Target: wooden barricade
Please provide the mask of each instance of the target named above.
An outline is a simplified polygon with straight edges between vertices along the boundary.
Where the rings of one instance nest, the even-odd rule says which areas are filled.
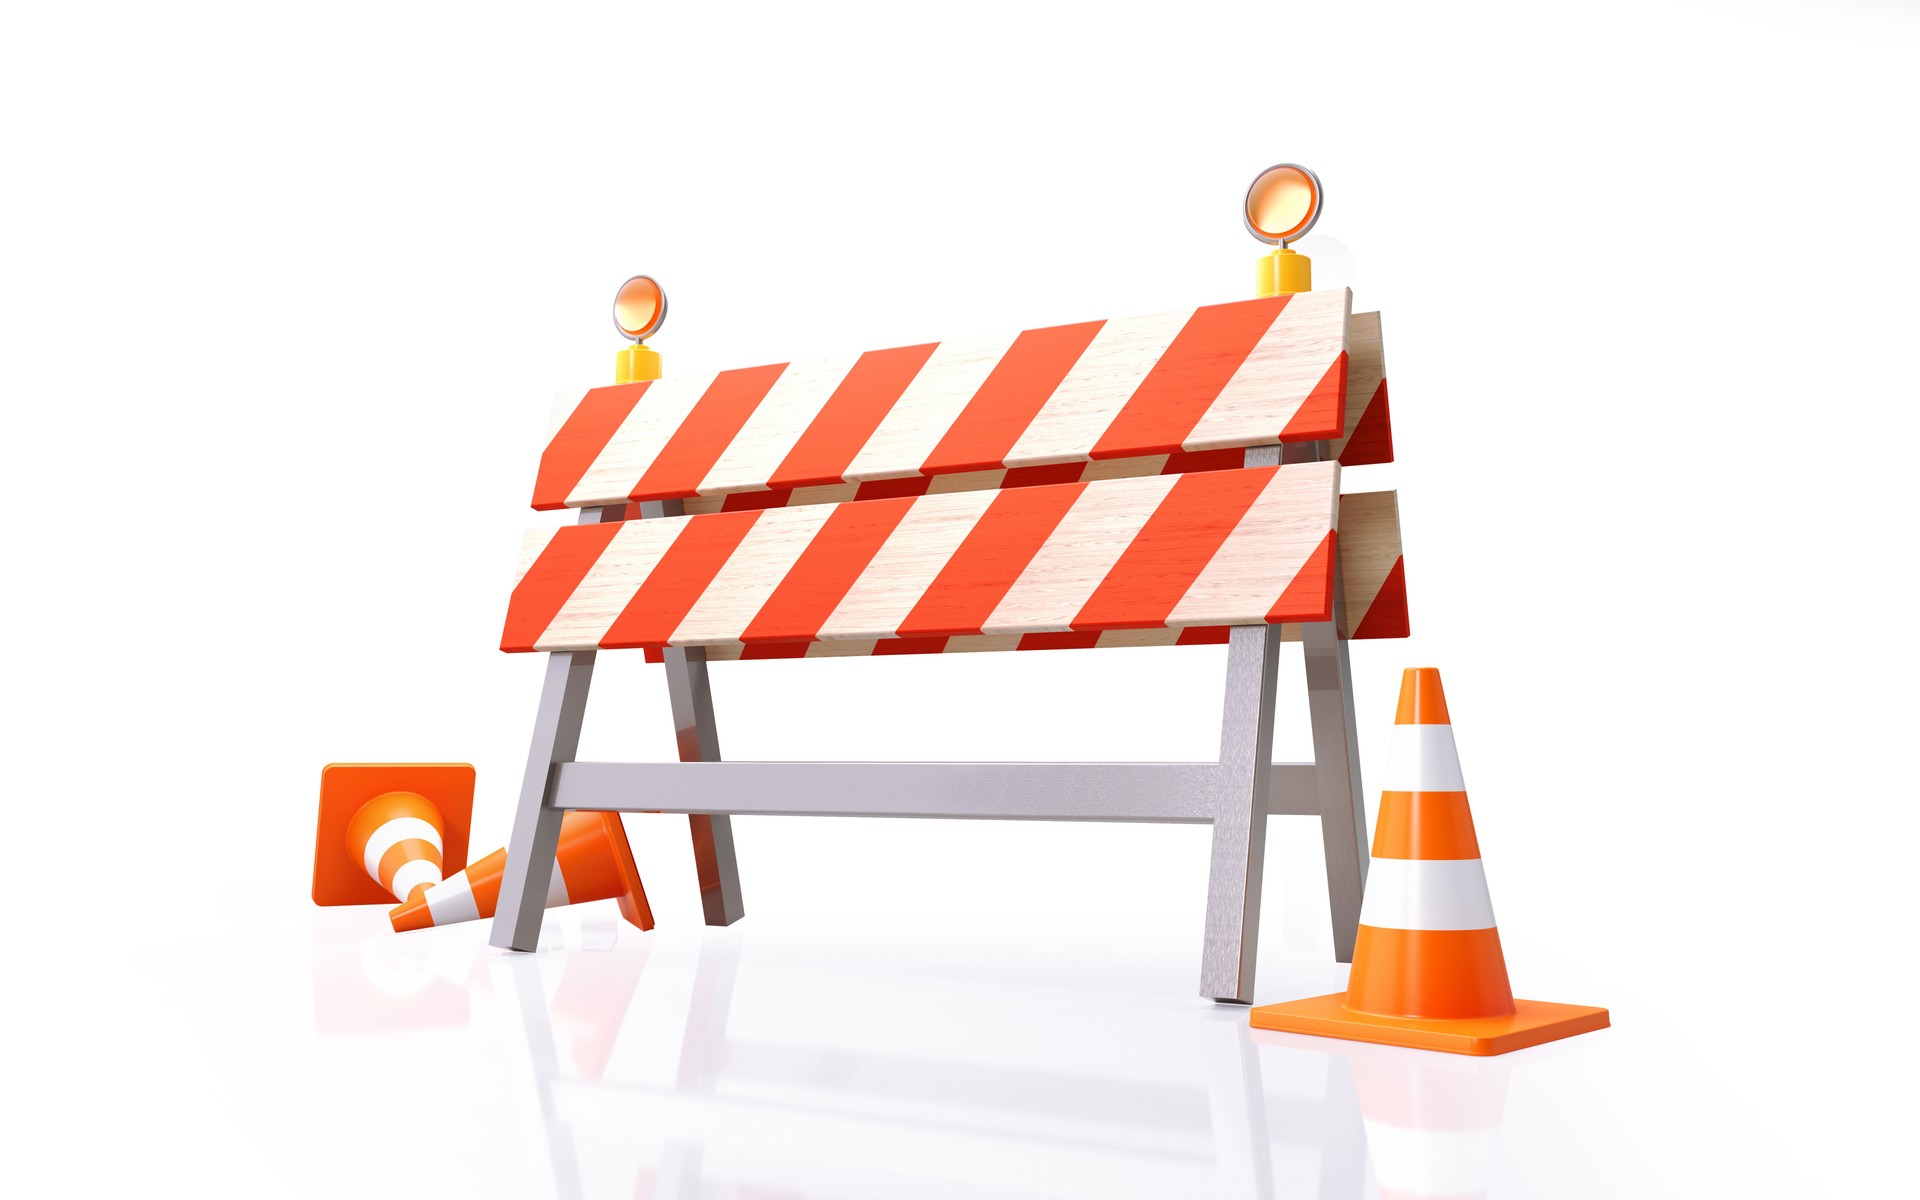
[[[581,509],[580,524],[529,534],[503,632],[502,649],[550,655],[493,942],[524,951],[536,942],[561,814],[572,809],[690,813],[707,922],[725,925],[742,914],[730,814],[813,814],[1210,822],[1213,842],[1201,994],[1241,1002],[1251,999],[1266,815],[1273,811],[1321,818],[1337,957],[1350,959],[1368,859],[1346,638],[1406,636],[1406,603],[1394,493],[1340,494],[1340,468],[1392,459],[1378,314],[1351,315],[1348,292],[1311,292],[977,339],[593,389],[569,398],[540,463],[533,507]],[[751,763],[721,761],[706,671],[708,660],[1204,644],[1230,645],[1220,760],[1203,764]],[[633,648],[665,663],[682,761],[660,765],[573,762],[596,653]],[[1305,765],[1270,762],[1277,652],[1289,638],[1304,644],[1316,760]]]

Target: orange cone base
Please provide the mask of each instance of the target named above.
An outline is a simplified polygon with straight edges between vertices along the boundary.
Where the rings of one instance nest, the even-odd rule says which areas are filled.
[[[1503,1017],[1429,1020],[1364,1013],[1345,1008],[1347,993],[1340,993],[1254,1008],[1249,1019],[1255,1028],[1476,1056],[1491,1056],[1610,1027],[1608,1009],[1516,999],[1514,1013]]]
[[[347,826],[360,807],[385,792],[402,791],[418,794],[439,810],[446,824],[442,853],[443,875],[451,875],[465,868],[475,784],[475,768],[468,764],[440,763],[390,763],[374,764],[334,763],[323,768],[315,847],[312,899],[321,906],[382,904],[391,907],[396,898],[368,874],[364,865],[354,859],[347,844]]]
[[[608,837],[613,849],[616,870],[625,893],[618,898],[619,911],[626,921],[643,931],[651,930],[655,923],[629,843],[620,814],[610,812],[596,814],[607,826]]]

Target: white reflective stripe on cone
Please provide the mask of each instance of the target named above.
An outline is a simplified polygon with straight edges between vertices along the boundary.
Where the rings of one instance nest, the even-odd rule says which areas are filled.
[[[391,890],[397,900],[405,902],[416,887],[439,883],[443,877],[440,867],[424,858],[405,862],[395,873],[391,883]]]
[[[1359,924],[1375,927],[1408,930],[1467,930],[1493,928],[1495,924],[1481,859],[1444,860],[1375,858],[1370,863]]]
[[[1466,791],[1450,725],[1414,724],[1396,724],[1393,729],[1383,787],[1386,791]]]
[[[427,890],[425,898],[432,921],[435,926],[481,919],[476,902],[466,872],[462,871]]]
[[[1458,1130],[1417,1130],[1365,1120],[1369,1156],[1380,1189],[1407,1196],[1475,1196],[1484,1195],[1490,1180],[1498,1128]]]
[[[385,822],[370,835],[364,851],[363,863],[368,874],[375,880],[379,880],[379,865],[386,852],[399,842],[408,839],[425,840],[444,853],[444,849],[439,832],[429,823],[419,817],[398,817]]]
[[[551,873],[545,906],[549,908],[567,906],[570,902],[562,871],[557,862]]]

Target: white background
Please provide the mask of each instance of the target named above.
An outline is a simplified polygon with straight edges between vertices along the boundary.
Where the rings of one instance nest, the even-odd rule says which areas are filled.
[[[476,850],[504,841],[542,663],[494,651],[511,572],[527,499],[552,392],[611,378],[610,292],[637,270],[662,279],[673,307],[656,345],[674,375],[1250,296],[1256,254],[1236,210],[1250,175],[1282,158],[1311,164],[1327,183],[1315,280],[1383,311],[1398,463],[1351,471],[1347,487],[1400,489],[1414,637],[1353,646],[1365,767],[1377,777],[1401,667],[1443,669],[1517,993],[1611,1007],[1658,1121],[1743,1187],[1905,1188],[1888,1152],[1910,1136],[1914,670],[1912,547],[1915,21],[1909,5],[1836,2],[1608,5],[693,6],[19,6],[0,29],[6,657],[6,1124],[44,1152],[12,1167],[43,1178],[116,1126],[125,1162],[186,1162],[210,1127],[186,1116],[230,1087],[214,1068],[155,1080],[122,1027],[143,1002],[194,1008],[209,954],[244,959],[305,928],[314,792],[326,761],[469,760],[479,767]],[[1208,758],[1216,748],[1218,650],[719,665],[713,675],[729,757]],[[737,822],[749,914],[921,944],[1038,922],[1094,942],[1169,923],[1199,937],[1206,845],[1199,828],[760,820]],[[671,757],[659,669],[612,655],[599,675],[582,757]],[[1315,832],[1276,822],[1264,940],[1272,952],[1324,944]],[[628,817],[663,928],[698,922],[680,819]],[[1298,660],[1287,650],[1280,757],[1306,752]]]

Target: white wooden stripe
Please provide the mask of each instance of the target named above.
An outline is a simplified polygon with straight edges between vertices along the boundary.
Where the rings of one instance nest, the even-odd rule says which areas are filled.
[[[1196,310],[1192,309],[1107,321],[1016,442],[1004,462],[1012,467],[1088,459],[1093,447]]]
[[[835,510],[832,506],[814,505],[767,510],[762,513],[669,638],[674,645],[695,646],[737,640]]]
[[[429,842],[438,850],[444,851],[439,830],[422,818],[407,816],[391,819],[376,828],[369,837],[363,852],[363,864],[369,876],[378,882],[380,878],[379,865],[386,852],[402,840],[415,839]]]
[[[792,490],[788,504],[794,506],[808,504],[839,503],[856,498],[858,489],[856,485],[843,483],[839,484],[817,485]]]
[[[1163,473],[1170,456],[1165,454],[1144,457],[1123,459],[1103,459],[1087,463],[1080,478],[1085,481],[1100,479],[1135,477]]]
[[[1403,859],[1374,857],[1369,866],[1359,923],[1377,928],[1407,930],[1469,930],[1494,928],[1495,922],[1481,859]]]
[[[1291,464],[1275,472],[1264,489],[1170,614],[1169,626],[1204,626],[1244,622],[1252,608],[1270,609],[1332,527],[1337,500],[1338,464],[1328,462]]]
[[[430,886],[442,880],[441,868],[427,859],[415,859],[402,864],[391,879],[390,890],[397,900],[403,902],[407,900],[414,889],[421,886]]]
[[[1343,315],[1350,306],[1350,292],[1342,291],[1300,293],[1291,299],[1187,437],[1183,449],[1199,450],[1246,444],[1250,430],[1269,425],[1264,431],[1276,437],[1346,347],[1345,321],[1330,321],[1331,309]]]
[[[1177,481],[1177,475],[1097,482],[1087,485],[980,629],[983,634],[1040,631],[1064,631]]]
[[[703,495],[768,490],[766,484],[859,358],[848,356],[829,360],[791,363],[780,375],[709,472],[697,491]]]
[[[918,473],[917,466],[926,460],[1016,339],[1016,335],[941,342],[855,457],[843,476],[848,482],[909,477]]]
[[[1430,724],[1396,724],[1390,737],[1389,752],[1382,787],[1388,791],[1434,791],[1457,792],[1466,790],[1451,726]]]
[[[424,895],[432,923],[437,926],[481,919],[476,899],[472,892],[467,873],[462,871],[429,888]]]
[[[576,507],[623,502],[716,377],[706,376],[675,380],[664,379],[652,382],[567,499],[568,506]]]
[[[687,522],[671,519],[623,521],[606,548],[533,646],[538,650],[597,644],[655,567]]]
[[[1000,487],[1005,478],[1006,472],[1003,468],[972,472],[966,472],[935,476],[929,483],[928,494],[936,494],[983,489],[995,489]]]
[[[1365,1124],[1368,1154],[1380,1191],[1400,1196],[1461,1197],[1484,1196],[1491,1180],[1498,1126],[1468,1129],[1409,1129],[1367,1119]]]
[[[1150,628],[1146,629],[1106,630],[1101,633],[1096,644],[1098,648],[1156,646],[1175,645],[1181,632],[1174,628]]]
[[[917,498],[821,629],[820,640],[892,637],[998,492],[979,491]]]
[[[969,635],[948,637],[942,652],[1008,651],[1017,649],[1022,635],[997,634],[999,635]]]
[[[857,656],[864,656],[873,654],[878,644],[878,639],[853,639],[847,640],[819,641],[809,644],[806,657],[815,658]]]
[[[534,563],[561,527],[556,526],[547,528],[530,530],[523,535],[514,579],[514,588],[518,586]]]

